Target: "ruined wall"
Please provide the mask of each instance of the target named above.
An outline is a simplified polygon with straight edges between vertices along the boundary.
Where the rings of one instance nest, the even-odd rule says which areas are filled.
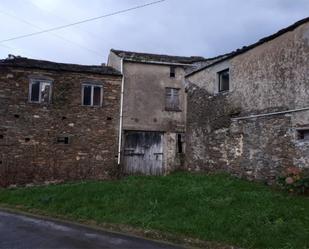
[[[119,118],[120,93],[121,77],[96,74],[79,73],[11,68],[0,66],[0,186],[6,186],[12,184],[38,183],[46,181],[88,179],[103,179],[111,177],[116,168],[117,142],[117,133]],[[48,77],[53,80],[52,91],[52,103],[48,105],[37,104],[28,102],[29,86],[29,76]],[[86,80],[100,82],[103,86],[103,107],[98,107],[81,106],[81,85]],[[69,137],[69,144],[57,144],[57,137],[65,135]]]
[[[187,167],[192,170],[223,170],[252,179],[274,180],[285,168],[290,166],[309,167],[309,142],[301,141],[297,138],[297,129],[301,127],[309,127],[309,112],[306,111],[238,120],[232,118],[241,117],[253,114],[260,114],[309,107],[309,24],[307,23],[270,41],[237,56],[208,68],[189,77],[187,125]],[[226,93],[218,93],[218,77],[217,73],[227,68],[230,72],[230,91]]]

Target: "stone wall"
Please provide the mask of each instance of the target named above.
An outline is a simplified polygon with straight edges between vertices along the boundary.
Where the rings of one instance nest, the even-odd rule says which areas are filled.
[[[190,170],[199,170],[228,172],[236,175],[250,179],[273,181],[277,176],[281,174],[284,168],[296,165],[302,167],[308,167],[308,159],[309,143],[302,143],[297,140],[296,133],[292,120],[295,120],[295,114],[291,114],[271,116],[241,120],[233,120],[234,115],[239,115],[239,109],[229,103],[228,96],[221,96],[213,97],[206,94],[203,89],[198,89],[195,85],[195,90],[188,90],[188,118],[193,122],[188,122],[187,135],[187,165]],[[302,114],[309,117],[309,112]]]
[[[46,181],[62,181],[86,179],[103,179],[110,178],[116,170],[117,164],[117,143],[119,115],[121,76],[46,70],[6,67],[0,66],[0,73],[0,186],[15,184],[40,183]],[[53,80],[52,89],[52,103],[48,105],[29,103],[28,99],[29,89],[29,77],[47,77]],[[103,84],[103,107],[98,107],[81,106],[81,84],[85,81],[95,81]],[[59,144],[56,139],[60,136],[69,136],[69,144]]]
[[[294,30],[283,34],[272,40],[258,46],[246,52],[216,64],[188,77],[187,138],[186,164],[190,170],[227,171],[246,178],[273,181],[287,166],[298,166],[304,168],[309,168],[309,142],[298,140],[297,129],[304,127],[309,127],[309,111],[304,111],[238,120],[236,118],[252,115],[299,109],[309,107],[309,24],[305,23]],[[230,91],[226,93],[218,93],[218,77],[217,73],[227,68],[230,72]]]

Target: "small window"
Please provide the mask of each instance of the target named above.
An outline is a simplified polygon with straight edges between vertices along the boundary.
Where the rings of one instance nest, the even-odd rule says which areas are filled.
[[[30,82],[29,91],[29,98],[30,102],[37,103],[43,103],[47,104],[50,103],[51,99],[51,81],[41,80],[32,79]]]
[[[177,134],[177,153],[183,153],[183,134],[179,134],[181,133]]]
[[[218,73],[219,88],[219,92],[225,92],[229,91],[229,69],[222,71]]]
[[[297,130],[298,139],[301,140],[309,141],[309,129],[299,129],[301,130]]]
[[[84,84],[82,87],[82,104],[86,106],[102,106],[103,94],[103,87],[99,85]]]
[[[69,144],[69,137],[57,137],[57,144]]]
[[[171,111],[180,111],[179,93],[179,89],[175,88],[166,88],[165,99],[166,97],[166,107],[165,105],[166,110]]]
[[[176,71],[175,73],[176,69],[175,66],[171,66],[170,69],[170,77],[173,78],[176,76]]]

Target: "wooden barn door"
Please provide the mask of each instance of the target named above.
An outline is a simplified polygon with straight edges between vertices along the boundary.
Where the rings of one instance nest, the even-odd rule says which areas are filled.
[[[123,160],[125,173],[130,174],[155,175],[160,175],[164,173],[163,170],[163,133],[159,132],[148,132],[126,131],[124,137],[124,156]]]

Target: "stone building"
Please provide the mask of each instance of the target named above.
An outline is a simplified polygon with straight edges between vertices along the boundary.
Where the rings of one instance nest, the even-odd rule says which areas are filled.
[[[121,157],[119,157],[126,173],[158,175],[167,173],[182,166],[184,161],[184,138],[186,119],[186,103],[185,82],[184,78],[187,70],[194,68],[193,64],[205,59],[201,57],[186,57],[139,53],[133,52],[113,50],[109,53],[108,65],[122,72],[123,76],[123,108],[120,121],[122,133],[120,144]]]
[[[85,66],[50,62],[17,57],[11,57],[0,62],[0,186],[6,186],[12,184],[24,184],[32,182],[36,183],[48,181],[87,179],[103,179],[111,177],[117,168],[117,151],[120,101],[121,75],[117,70],[106,66]]]
[[[208,59],[201,57],[184,57],[111,50],[108,59],[108,66],[84,66],[13,57],[0,61],[0,186],[35,182],[89,179],[106,179],[122,171],[127,174],[161,175],[179,169],[214,171],[224,171],[251,179],[273,181],[286,167],[295,166],[309,169],[309,17],[254,44],[224,55]]]
[[[188,74],[186,78],[188,83],[187,92],[187,107],[186,164],[189,169],[212,171],[222,170],[251,179],[273,181],[286,167],[295,166],[303,168],[309,168],[309,18],[306,18],[252,45],[220,57],[197,70]]]

